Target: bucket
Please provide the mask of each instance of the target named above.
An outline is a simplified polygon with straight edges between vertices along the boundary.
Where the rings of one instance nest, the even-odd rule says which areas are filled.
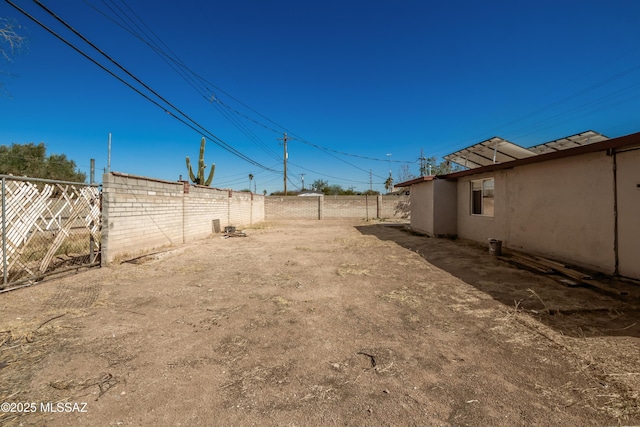
[[[489,239],[489,249],[490,255],[495,256],[500,256],[501,254],[502,241],[501,240],[493,239]]]

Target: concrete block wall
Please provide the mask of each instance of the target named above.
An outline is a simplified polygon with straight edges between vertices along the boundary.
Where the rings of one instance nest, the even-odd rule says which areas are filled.
[[[321,209],[323,196],[270,196],[265,198],[265,219],[269,220],[280,219],[321,219]]]
[[[409,196],[363,196],[267,196],[264,203],[265,211],[265,219],[269,220],[286,219],[314,219],[359,218],[363,219],[384,218],[409,218]]]
[[[183,184],[149,179],[121,174],[104,174],[103,179],[102,258],[104,262],[111,262],[119,256],[137,253],[144,247],[150,248],[183,242]]]
[[[251,215],[251,223],[260,222],[254,220],[257,218],[261,221],[265,219],[265,201],[266,197],[262,195],[253,194],[253,199]]]
[[[184,240],[189,241],[204,237],[213,232],[213,220],[219,220],[222,231],[226,225],[230,225],[229,220],[229,191],[212,188],[190,185],[186,184],[184,196]]]
[[[254,206],[260,203],[264,205],[264,197],[245,192],[236,192],[200,186],[189,185],[185,182],[171,182],[113,172],[103,175],[102,228],[102,264],[108,264],[118,259],[147,253],[164,246],[179,244],[210,235],[213,231],[213,220],[219,220],[221,229],[228,225],[243,226],[264,221],[264,206]]]
[[[410,197],[407,195],[385,195],[383,196],[379,196],[379,203],[378,218],[410,218]]]
[[[335,196],[324,196],[323,207],[323,218],[329,219],[348,218],[362,218],[364,219],[377,217],[377,196]]]
[[[252,193],[246,192],[231,192],[228,198],[229,204],[229,214],[228,218],[229,224],[235,226],[239,225],[250,224],[253,222],[252,213],[252,206],[253,200]]]

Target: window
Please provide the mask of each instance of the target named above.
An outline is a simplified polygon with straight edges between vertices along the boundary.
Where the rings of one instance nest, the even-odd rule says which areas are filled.
[[[478,180],[471,181],[471,214],[474,215],[494,216],[494,181],[493,177],[488,179]]]

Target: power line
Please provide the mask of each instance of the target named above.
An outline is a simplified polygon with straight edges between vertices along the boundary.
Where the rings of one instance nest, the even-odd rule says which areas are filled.
[[[256,166],[269,171],[269,168],[250,158],[231,146],[184,113],[151,88],[136,77],[108,55],[101,50],[72,27],[45,6],[38,0],[34,0],[34,2],[88,44],[141,85],[185,118],[185,120],[177,116],[159,103],[107,68],[96,60],[60,35],[33,16],[9,0],[4,0],[10,5],[54,36],[89,60],[122,83],[179,121],[198,133],[207,135],[212,138],[214,143],[229,152]]]
[[[239,111],[221,100],[215,93],[210,91],[204,83],[208,84],[238,103],[286,132],[286,128],[262,114],[196,73],[183,62],[177,56],[147,24],[122,0],[121,1],[133,14],[140,22],[173,56],[168,53],[153,40],[130,16],[112,1],[111,2],[120,12],[115,11],[111,6],[106,6],[125,24],[122,25],[94,6],[90,4],[85,0],[85,2],[104,16],[140,40],[148,46],[166,62],[186,81],[211,104],[224,107],[232,113],[272,132],[280,134],[282,131],[274,128]],[[278,158],[259,138],[238,120],[218,108],[219,112],[248,138],[252,140],[264,151],[274,158]],[[296,140],[326,152],[335,158],[359,170],[367,172],[366,170],[330,154],[332,153],[375,161],[386,161],[386,160],[338,151],[309,142],[299,136]],[[137,31],[128,24],[121,14],[125,16],[141,33]],[[393,160],[397,162],[406,163],[401,160]],[[194,81],[199,79],[200,85]]]
[[[33,1],[82,40],[88,44],[99,53],[149,91],[164,102],[197,127],[214,139],[215,143],[235,155],[250,163],[262,168],[267,168],[237,150],[209,131],[167,100],[162,96],[147,85],[116,61],[90,41],[47,7],[38,0]]]
[[[287,132],[286,128],[265,116],[212,83],[197,74],[192,70],[182,61],[171,50],[149,27],[131,8],[126,6],[146,28],[153,34],[155,38],[173,54],[173,58],[165,51],[150,40],[149,36],[145,34],[147,40],[130,27],[128,29],[116,22],[116,24],[120,26],[146,44],[166,61],[167,58],[192,75],[196,76],[200,80],[209,84],[235,101]],[[224,102],[214,93],[209,94],[202,91],[203,85],[198,89],[193,84],[189,84],[198,92],[210,103],[214,103],[247,120],[272,132],[280,134],[281,131],[265,124],[241,112]],[[260,141],[258,137],[231,116],[218,109],[222,115],[250,139],[251,139],[262,149],[274,158],[280,158]],[[326,152],[375,161],[387,161],[384,159],[380,159],[348,153],[341,151],[335,150],[312,143],[302,138],[299,137],[295,138],[290,138]],[[335,156],[331,156],[359,170],[367,171],[361,168]],[[171,66],[183,79],[187,80],[183,72]],[[98,9],[91,5],[95,9],[105,16],[113,22],[115,21],[102,12]],[[110,8],[118,17],[124,21],[112,8]],[[395,160],[392,162],[407,163],[400,160]],[[127,13],[118,8],[125,16]],[[128,17],[131,22],[134,20]],[[140,28],[137,24],[136,27]],[[122,3],[126,5],[124,1]]]

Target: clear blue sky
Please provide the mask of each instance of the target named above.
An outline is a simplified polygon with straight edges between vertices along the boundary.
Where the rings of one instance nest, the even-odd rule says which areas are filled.
[[[216,162],[215,188],[247,189],[251,172],[258,192],[283,190],[281,134],[285,131],[295,139],[288,141],[290,190],[300,187],[302,173],[307,189],[315,179],[367,191],[371,170],[374,190],[382,191],[390,166],[397,181],[405,164],[417,176],[419,155],[440,157],[496,135],[527,147],[591,129],[613,137],[640,131],[640,2],[635,0],[443,1],[256,0],[163,2],[143,0],[41,0],[59,16],[188,117],[254,162],[245,161],[215,144],[207,133],[206,163]],[[201,134],[173,118],[166,110],[175,111],[73,34],[32,1],[14,0],[17,4],[164,107],[164,111],[121,83],[2,0],[0,16],[15,20],[28,40],[28,47],[10,63],[0,63],[1,79],[11,96],[0,97],[0,144],[45,142],[49,153],[65,153],[88,175],[90,158],[96,158],[97,178],[107,165],[107,134],[112,133],[111,170],[169,180],[187,177],[185,156],[197,161]],[[132,33],[157,46],[155,51]],[[166,62],[156,50],[172,58]]]

